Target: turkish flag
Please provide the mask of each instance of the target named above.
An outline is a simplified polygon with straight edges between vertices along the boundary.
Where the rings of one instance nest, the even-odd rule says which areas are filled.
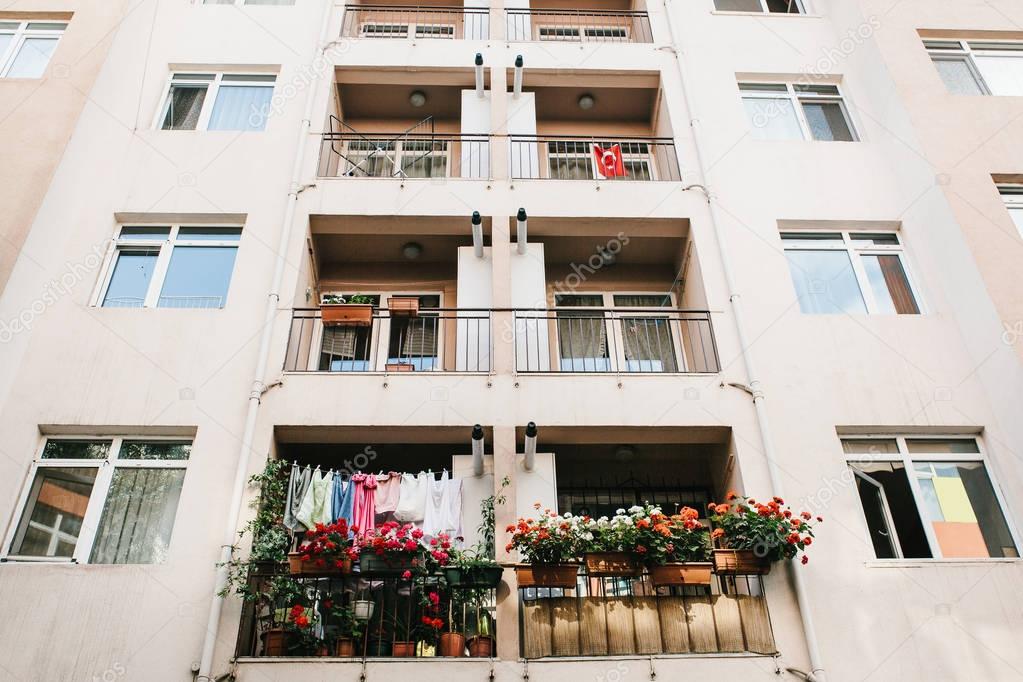
[[[615,144],[606,149],[594,143],[593,150],[596,163],[597,174],[599,178],[605,178],[624,177],[628,175],[624,166],[620,145]]]

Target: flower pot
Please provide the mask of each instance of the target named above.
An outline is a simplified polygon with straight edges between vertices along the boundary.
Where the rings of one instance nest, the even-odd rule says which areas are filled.
[[[391,373],[408,372],[412,372],[415,370],[414,365],[407,363],[385,363],[385,371]]]
[[[321,304],[320,308],[321,312],[322,322],[325,326],[349,325],[354,326],[372,326],[373,306],[370,304]]]
[[[487,567],[462,568],[454,567],[446,567],[443,572],[449,587],[453,589],[494,589],[500,584],[503,574],[503,568],[499,566]]]
[[[315,656],[318,657],[327,657],[331,655],[330,649],[327,644],[321,644],[316,647]]]
[[[368,621],[372,618],[375,608],[374,602],[370,600],[354,600],[353,605],[354,619],[361,621]]]
[[[465,653],[466,640],[463,634],[454,632],[445,632],[440,635],[439,644],[439,655],[443,657],[463,657]]]
[[[771,561],[766,557],[759,557],[751,550],[714,549],[714,571],[720,575],[767,575],[771,569]]]
[[[591,576],[634,576],[640,572],[641,567],[632,556],[625,552],[592,552],[584,555],[587,573]]]
[[[356,643],[354,639],[348,638],[338,638],[336,646],[336,656],[341,657],[354,657],[356,654]]]
[[[517,566],[515,570],[519,587],[576,588],[578,569],[578,564],[526,564]]]
[[[363,575],[388,576],[400,575],[415,566],[415,557],[410,554],[403,554],[387,556],[380,556],[369,551],[360,555],[359,561],[360,571]]]
[[[417,317],[419,310],[419,298],[410,296],[393,296],[388,299],[388,309],[391,317]]]
[[[293,575],[349,575],[352,571],[352,560],[349,558],[342,559],[340,568],[334,561],[326,561],[324,566],[317,566],[315,560],[303,561],[301,558],[302,554],[298,552],[292,552],[288,554],[289,572]]]
[[[390,656],[392,652],[391,642],[384,640],[371,640],[367,643],[366,654],[369,657],[383,657]]]
[[[282,657],[288,654],[290,639],[290,633],[282,629],[271,629],[260,634],[263,646],[261,655],[265,657]]]
[[[479,658],[490,658],[493,654],[493,649],[494,641],[492,637],[488,636],[478,636],[470,638],[467,642],[469,656]]]
[[[686,562],[684,563],[670,563],[659,566],[651,566],[649,570],[652,583],[656,586],[687,585],[710,585],[713,564],[709,562]]]
[[[415,647],[416,643],[412,641],[394,641],[391,646],[391,657],[413,657],[415,654]]]

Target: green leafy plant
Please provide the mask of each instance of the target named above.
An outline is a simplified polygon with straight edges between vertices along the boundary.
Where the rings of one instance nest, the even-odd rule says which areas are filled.
[[[796,515],[778,496],[766,504],[758,503],[752,498],[744,498],[730,491],[727,503],[709,505],[713,514],[710,519],[715,528],[711,536],[725,548],[739,550],[751,550],[758,556],[773,561],[793,558],[813,542],[814,535],[811,521],[813,517],[807,510]],[[802,563],[807,563],[808,558],[803,554]],[[824,520],[818,516],[817,522]]]
[[[322,297],[322,304],[334,305],[337,304],[360,304],[364,305],[374,303],[373,297],[367,295],[357,294],[350,295],[346,297],[338,294],[327,294]]]

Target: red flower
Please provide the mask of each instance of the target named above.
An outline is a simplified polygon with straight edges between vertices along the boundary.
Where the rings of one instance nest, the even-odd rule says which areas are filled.
[[[804,511],[799,515],[805,520],[810,520],[813,516],[809,513],[810,512]]]
[[[801,559],[801,564],[805,565],[806,564],[807,564],[809,560],[808,556],[804,555],[803,555]]]
[[[405,580],[409,580],[412,578],[412,574],[410,570],[405,570],[402,574],[402,579]]]

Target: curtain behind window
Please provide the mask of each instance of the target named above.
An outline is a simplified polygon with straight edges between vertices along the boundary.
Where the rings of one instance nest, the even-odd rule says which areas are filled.
[[[114,473],[89,563],[128,564],[161,563],[166,560],[175,516],[184,477],[185,469],[129,468],[118,468]]]

